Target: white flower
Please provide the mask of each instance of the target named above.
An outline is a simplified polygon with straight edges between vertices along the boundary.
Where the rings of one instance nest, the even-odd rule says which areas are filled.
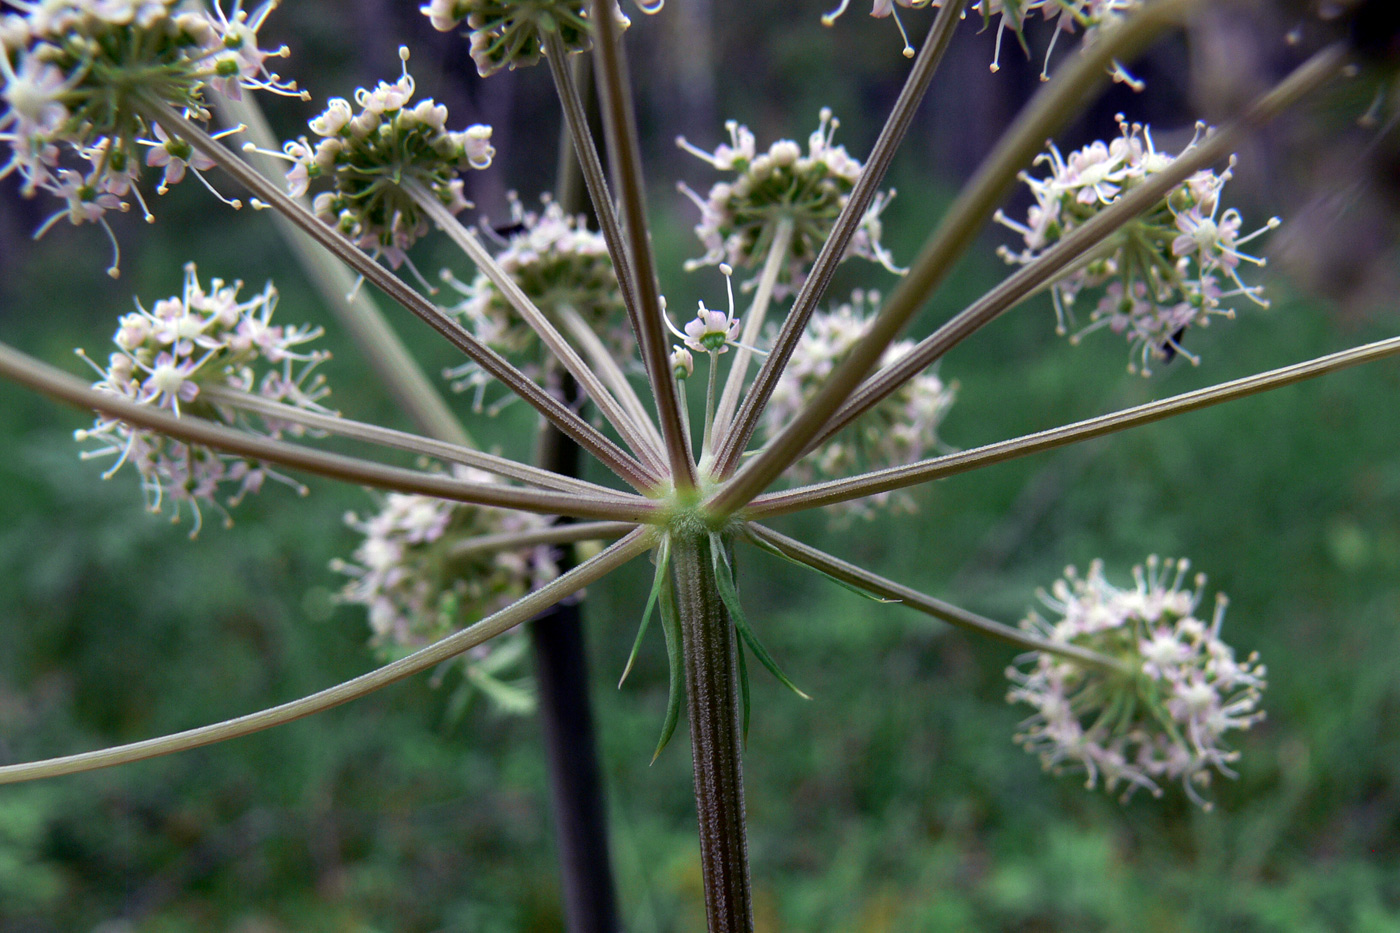
[[[1189,326],[1208,326],[1212,317],[1233,317],[1234,311],[1222,302],[1241,295],[1264,307],[1259,287],[1246,285],[1237,274],[1241,262],[1262,266],[1264,260],[1240,251],[1240,246],[1278,225],[1277,217],[1249,235],[1240,237],[1241,215],[1233,208],[1220,212],[1221,192],[1233,169],[1220,172],[1198,172],[1166,195],[1155,207],[1133,220],[1106,241],[1106,247],[1052,286],[1058,333],[1071,333],[1073,307],[1082,292],[1102,288],[1086,326],[1071,335],[1073,343],[1102,326],[1127,337],[1130,345],[1130,369],[1149,375],[1152,361],[1169,361],[1179,353],[1194,362],[1199,361],[1180,342]],[[1065,157],[1053,144],[1035,162],[1048,168],[1046,177],[1022,176],[1036,200],[1022,223],[997,212],[995,220],[1021,234],[1023,249],[1000,248],[1002,257],[1015,264],[1032,264],[1051,246],[1118,199],[1173,163],[1175,157],[1157,150],[1148,127],[1129,123],[1119,114],[1120,136],[1109,142],[1095,142]],[[1235,285],[1226,292],[1218,284],[1222,277]],[[1206,129],[1199,125],[1188,150]]]
[[[193,263],[186,267],[183,293],[121,316],[113,341],[117,348],[105,368],[92,364],[101,377],[94,387],[144,405],[167,409],[178,416],[192,416],[253,429],[267,436],[304,432],[302,426],[264,417],[252,425],[229,409],[203,399],[203,389],[213,386],[255,393],[273,401],[324,412],[319,400],[328,392],[315,368],[328,356],[322,351],[307,351],[300,348],[320,335],[320,329],[273,326],[269,320],[277,302],[272,284],[246,302],[237,299],[242,284],[213,279],[207,291],[200,285]],[[77,432],[79,441],[98,440],[102,445],[84,453],[84,457],[117,456],[117,463],[104,475],[111,476],[125,463],[132,463],[140,474],[149,511],[158,511],[167,495],[176,502],[175,517],[184,503],[192,506],[197,534],[202,522],[201,503],[213,505],[227,516],[225,505],[235,505],[249,492],[256,492],[269,475],[304,492],[305,488],[253,461],[177,441],[100,415],[91,429]],[[232,488],[223,504],[216,497]]]
[[[1253,654],[1241,663],[1218,636],[1227,600],[1219,595],[1209,624],[1195,616],[1205,578],[1198,574],[1193,591],[1181,587],[1190,564],[1186,560],[1162,561],[1151,555],[1144,566],[1134,567],[1134,588],[1121,590],[1104,579],[1102,562],[1096,560],[1084,578],[1071,567],[1041,601],[1062,619],[1053,623],[1032,612],[1021,627],[1053,642],[1093,650],[1122,665],[1118,672],[1092,668],[1047,651],[1031,653],[1006,671],[1013,684],[1007,700],[1027,703],[1037,712],[1024,722],[1016,741],[1038,755],[1047,769],[1075,768],[1084,771],[1088,788],[1101,783],[1110,793],[1122,785],[1124,800],[1140,787],[1159,796],[1161,779],[1180,780],[1189,798],[1207,810],[1211,806],[1200,794],[1215,772],[1234,776],[1229,766],[1239,755],[1224,744],[1225,732],[1248,729],[1264,717],[1257,708],[1266,671]]]
[[[730,140],[708,153],[679,136],[677,146],[724,172],[737,173],[735,178],[715,183],[704,198],[683,183],[677,187],[700,208],[701,221],[694,229],[706,251],[702,257],[687,262],[686,269],[726,262],[733,267],[761,267],[780,220],[791,222],[794,231],[775,294],[780,297],[800,286],[862,171],[862,165],[832,140],[839,123],[828,108],[821,111],[818,128],[809,136],[806,154],[794,140],[778,140],[764,154],[757,153],[755,139],[749,129],[731,120],[725,124]],[[891,272],[901,272],[880,242],[880,215],[894,193],[877,194],[846,252],[879,263]]]

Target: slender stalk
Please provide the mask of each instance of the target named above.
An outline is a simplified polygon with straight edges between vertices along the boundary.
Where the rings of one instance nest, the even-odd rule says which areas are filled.
[[[557,312],[569,334],[587,356],[594,369],[631,414],[636,424],[644,431],[658,451],[663,448],[664,442],[626,375],[598,336],[576,310],[567,306],[561,306]]]
[[[688,438],[684,435],[677,396],[671,376],[666,345],[667,339],[646,215],[644,187],[635,118],[617,19],[617,0],[592,0],[591,15],[595,30],[594,57],[609,153],[616,176],[637,302],[638,341],[654,396],[671,471],[671,479],[677,488],[695,488],[697,478]]]
[[[702,435],[702,460],[709,454],[712,448],[718,363],[718,354],[710,351],[707,355],[707,383],[704,412],[704,421]]]
[[[651,531],[639,528],[601,553],[502,610],[407,657],[304,698],[216,724],[120,746],[52,759],[0,767],[0,785],[88,771],[148,759],[245,736],[309,716],[361,697],[437,665],[512,628],[638,556],[653,545]]]
[[[734,429],[727,432],[716,462],[717,475],[726,477],[733,473],[759,422],[762,413],[817,303],[821,300],[877,192],[942,59],[967,4],[965,0],[951,0],[940,9],[896,101],[864,165],[863,171],[801,288],[773,346],[739,410]]]
[[[1342,46],[1332,46],[1316,54],[1248,108],[1241,117],[1175,159],[1167,169],[1152,176],[1050,248],[1037,261],[1022,268],[936,330],[900,359],[868,380],[849,398],[808,446],[807,451],[820,446],[967,337],[1062,274],[1095,255],[1095,249],[1131,219],[1150,208],[1196,171],[1225,157],[1243,136],[1261,126],[1336,75],[1347,58]]]
[[[828,418],[858,386],[888,346],[937,287],[1014,184],[1017,174],[1042,150],[1046,138],[1082,108],[1084,101],[1107,79],[1107,68],[1115,59],[1128,58],[1166,28],[1176,23],[1198,0],[1158,0],[1134,13],[1063,67],[1029,103],[961,193],[912,266],[863,337],[835,369],[805,409],[756,456],[742,466],[705,506],[717,519],[734,513],[755,497],[797,459]]]
[[[816,484],[757,498],[745,510],[745,518],[767,517],[824,506],[924,483],[998,463],[1102,436],[1210,406],[1264,392],[1362,364],[1400,355],[1400,337],[1393,337],[1288,366],[1040,432],[891,469],[876,471],[837,481]]]
[[[763,526],[752,523],[744,527],[750,536],[790,558],[881,598],[895,600],[917,611],[969,631],[973,631],[1019,648],[1053,654],[1099,669],[1120,672],[1126,670],[1121,662],[1096,652],[1073,645],[1058,643],[1032,635],[1018,628],[986,618],[887,579]]]
[[[570,436],[636,490],[648,491],[655,485],[641,465],[581,417],[565,407],[498,354],[482,344],[454,319],[371,259],[335,230],[296,204],[276,186],[193,123],[160,101],[149,101],[144,115],[216,162],[220,168],[308,235],[403,307],[420,317],[451,343]]]
[[[739,401],[753,352],[750,348],[757,345],[777,280],[790,248],[795,225],[791,217],[779,217],[773,229],[772,240],[740,338],[741,345],[737,350],[727,376],[719,407],[715,416],[715,430],[722,438],[727,431]]]
[[[465,482],[448,476],[398,468],[260,437],[196,418],[181,417],[90,388],[83,381],[0,343],[0,375],[81,409],[94,411],[190,443],[200,444],[261,461],[364,485],[478,504],[540,513],[600,519],[645,522],[657,514],[657,506],[642,497],[592,496],[546,490],[523,489],[502,484]]]
[[[421,433],[462,446],[472,446],[472,439],[384,317],[369,290],[355,288],[355,278],[343,264],[333,261],[288,219],[277,213],[272,219],[339,324],[346,331],[396,404]],[[218,94],[216,111],[229,117],[229,125],[243,124],[247,138],[262,150],[275,150],[279,145],[253,95],[245,94],[237,101]],[[277,177],[282,162],[257,150],[249,150],[247,158],[267,177]]]
[[[364,441],[448,462],[459,463],[501,476],[547,489],[596,496],[615,496],[625,501],[633,497],[609,488],[473,449],[375,425],[294,407],[255,395],[219,386],[210,386],[201,390],[201,398],[219,405],[225,405],[343,437]]]
[[[587,541],[610,540],[619,538],[638,527],[636,523],[595,521],[551,525],[547,527],[524,532],[511,532],[473,537],[463,540],[452,547],[452,555],[465,556],[480,553],[519,550],[546,544],[566,544]]]
[[[734,628],[718,591],[707,536],[691,537],[673,534],[671,550],[674,583],[681,624],[703,876],[709,933],[751,933],[753,926],[744,805],[741,716],[738,700],[737,647]]]
[[[592,400],[599,411],[643,462],[654,481],[659,481],[664,467],[642,429],[545,315],[495,260],[472,231],[468,230],[432,193],[419,183],[409,180],[402,186],[413,200],[468,257],[491,282],[539,338],[542,344],[578,383]]]
[[[546,57],[559,96],[574,154],[613,264],[633,333],[640,343],[642,336],[634,278],[612,197],[592,133],[589,129],[587,111],[573,72],[567,65],[567,53],[557,32],[547,32],[545,36]]]

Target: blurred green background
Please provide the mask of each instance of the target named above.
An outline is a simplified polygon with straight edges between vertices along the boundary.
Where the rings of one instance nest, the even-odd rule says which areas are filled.
[[[1400,928],[1400,463],[1395,450],[1397,368],[1387,362],[1078,447],[950,479],[917,493],[918,512],[833,528],[821,514],[786,519],[778,527],[902,581],[1007,622],[1019,619],[1064,566],[1102,556],[1117,579],[1148,554],[1186,555],[1232,598],[1224,632],[1240,652],[1258,650],[1269,667],[1268,721],[1241,739],[1240,780],[1216,782],[1214,812],[1199,813],[1178,792],[1125,804],[1046,774],[1010,740],[1021,714],[1003,702],[1011,650],[951,631],[897,606],[876,605],[756,551],[739,552],[751,618],[811,703],[758,676],[746,776],[760,930],[1219,931],[1391,931]],[[475,705],[458,720],[426,676],[272,733],[112,771],[0,789],[0,931],[549,931],[562,925],[538,725]],[[341,580],[327,566],[356,543],[340,516],[372,504],[364,491],[315,480],[305,501],[276,486],[243,504],[231,531],[210,522],[198,540],[142,510],[132,474],[102,482],[69,436],[89,419],[5,384],[0,388],[0,760],[21,761],[144,738],[250,711],[320,689],[374,665],[362,613],[332,600]],[[941,373],[962,387],[942,434],[950,445],[970,447],[1328,352],[1393,333],[1392,306],[1370,300],[1395,266],[1387,228],[1370,197],[1346,191],[1366,217],[1275,239],[1305,257],[1270,280],[1275,306],[1189,335],[1201,369],[1177,361],[1149,381],[1125,375],[1126,345],[1101,332],[1076,349],[1055,338],[1048,298],[1035,299],[948,356]],[[681,5],[632,29],[659,245],[672,308],[718,298],[719,276],[675,271],[694,253],[691,209],[669,186],[678,175],[704,190],[708,169],[675,157],[674,132],[711,147],[730,114],[753,125],[762,145],[781,134],[804,139],[824,103],[846,120],[838,139],[863,154],[904,71],[892,25],[853,9],[835,32],[820,29],[813,3]],[[49,206],[6,199],[0,338],[80,373],[73,346],[99,354],[134,293],[148,303],[178,290],[181,264],[194,258],[203,274],[279,284],[281,320],[327,325],[333,403],[350,416],[401,425],[260,215],[224,211],[189,183],[159,201],[155,226],[122,219],[123,279],[109,281],[101,233],[62,225],[32,248],[9,234],[34,228]],[[648,767],[666,696],[660,636],[650,639],[625,689],[614,689],[646,594],[642,563],[590,589],[585,609],[623,915],[636,933],[701,929],[703,916],[687,743],[681,738]],[[550,183],[557,129],[542,68],[478,84],[451,38],[428,35],[410,5],[361,1],[330,18],[331,3],[288,4],[268,25],[295,53],[285,67],[323,100],[395,71],[393,34],[412,33],[420,92],[450,102],[456,123],[489,118],[497,125],[498,167],[475,182],[482,211],[499,215],[507,187],[528,199]],[[888,245],[907,261],[954,188],[1031,87],[1038,64],[1010,56],[996,79],[985,72],[993,36],[967,26],[892,178],[901,194],[886,216]],[[1309,165],[1347,157],[1318,149],[1315,113],[1265,137],[1233,187],[1250,224],[1278,211],[1288,224],[1325,198],[1308,187]],[[1069,137],[1109,134],[1114,110],[1186,128],[1210,75],[1211,34],[1195,34],[1139,66],[1161,82],[1140,99],[1115,90]],[[915,327],[925,332],[1001,276],[992,230]],[[485,443],[527,456],[531,422],[518,405],[491,424],[471,424]],[[456,360],[414,321],[400,328],[432,373]],[[893,282],[853,259],[836,289]],[[288,135],[314,105],[275,106]],[[1317,257],[1331,250],[1349,262],[1342,274]]]

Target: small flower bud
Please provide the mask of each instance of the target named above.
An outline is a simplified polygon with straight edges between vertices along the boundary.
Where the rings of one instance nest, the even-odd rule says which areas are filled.
[[[684,380],[692,376],[694,372],[694,359],[690,350],[683,346],[675,345],[670,356],[670,363],[674,377],[679,380]]]

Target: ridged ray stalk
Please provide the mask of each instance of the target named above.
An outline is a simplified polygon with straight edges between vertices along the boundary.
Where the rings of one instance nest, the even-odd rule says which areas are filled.
[[[307,697],[224,722],[125,745],[52,759],[0,767],[0,785],[83,772],[144,760],[249,735],[330,709],[429,669],[503,633],[614,570],[652,547],[652,530],[638,529],[606,550],[498,612],[400,660]]]
[[[403,469],[266,438],[192,417],[178,417],[169,412],[90,388],[85,382],[0,343],[0,375],[81,409],[94,411],[176,439],[315,474],[367,486],[489,506],[556,515],[645,523],[657,515],[657,505],[643,497],[591,496],[538,489],[525,489],[503,484],[466,482],[446,475]]]
[[[336,231],[294,202],[285,193],[197,125],[161,102],[153,101],[146,104],[146,116],[214,161],[222,170],[279,213],[403,307],[414,313],[453,345],[572,438],[637,491],[653,489],[656,480],[652,473],[571,409],[561,404],[521,371],[479,341],[455,319],[397,278]]]
[[[1130,57],[1188,12],[1198,0],[1159,0],[1137,11],[1062,68],[1028,104],[967,185],[928,240],[921,253],[863,337],[829,377],[803,411],[756,456],[743,465],[707,505],[717,516],[732,514],[760,493],[798,458],[829,417],[865,377],[920,307],[934,292],[1015,183],[1016,177],[1042,149],[1046,139],[1081,109],[1083,101],[1107,80],[1107,69],[1115,59]]]

